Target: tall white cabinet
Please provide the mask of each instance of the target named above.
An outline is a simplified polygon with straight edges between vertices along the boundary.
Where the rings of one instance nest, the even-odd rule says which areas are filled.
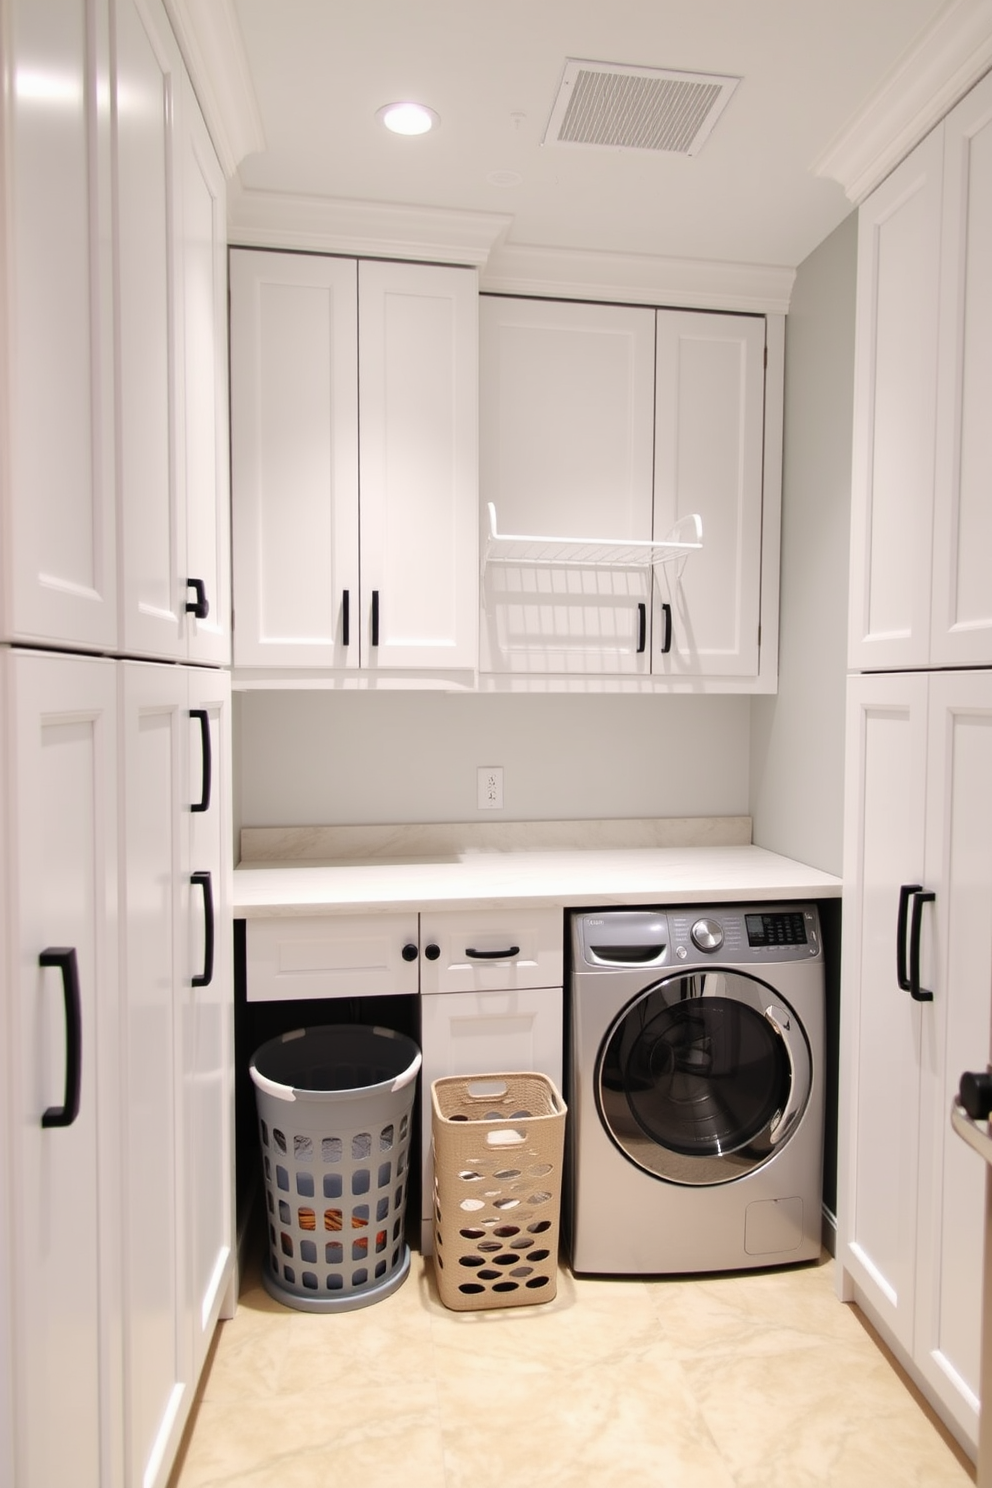
[[[962,1072],[985,1061],[992,1008],[992,587],[987,559],[992,435],[987,414],[992,398],[992,78],[968,95],[862,207],[860,219],[850,627],[845,855],[839,1247],[842,1291],[856,1298],[962,1443],[974,1454],[977,1440],[985,1177],[982,1164],[952,1135],[948,1112]]]
[[[224,182],[161,0],[4,0],[0,44],[7,79],[2,126],[4,371],[0,409],[0,627],[3,982],[10,992],[0,1008],[0,1174],[3,1178],[0,1364],[0,1479],[30,1488],[65,1482],[103,1488],[165,1488],[216,1318],[233,1304],[231,858],[229,620],[226,394],[226,267]]]

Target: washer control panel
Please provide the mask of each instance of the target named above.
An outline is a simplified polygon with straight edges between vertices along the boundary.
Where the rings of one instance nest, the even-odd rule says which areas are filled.
[[[662,967],[692,962],[698,964],[713,959],[722,964],[774,963],[817,958],[821,953],[820,927],[815,904],[752,904],[605,910],[595,913],[572,913],[574,950],[587,968]]]

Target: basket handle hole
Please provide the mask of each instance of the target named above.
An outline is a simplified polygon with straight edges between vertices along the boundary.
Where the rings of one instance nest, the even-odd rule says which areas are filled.
[[[466,1086],[467,1094],[474,1099],[483,1099],[505,1095],[509,1089],[506,1081],[495,1079],[475,1079],[469,1081]]]
[[[526,1134],[515,1129],[506,1128],[485,1133],[487,1145],[494,1147],[509,1147],[523,1144],[527,1139]]]

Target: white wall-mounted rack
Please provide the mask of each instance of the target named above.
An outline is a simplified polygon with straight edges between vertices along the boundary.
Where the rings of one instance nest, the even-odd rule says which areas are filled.
[[[529,535],[513,535],[498,532],[495,504],[487,503],[489,529],[483,544],[481,568],[484,575],[488,562],[519,565],[606,567],[625,568],[657,566],[683,559],[690,553],[702,549],[702,522],[700,514],[692,513],[680,519],[663,540],[591,539]]]

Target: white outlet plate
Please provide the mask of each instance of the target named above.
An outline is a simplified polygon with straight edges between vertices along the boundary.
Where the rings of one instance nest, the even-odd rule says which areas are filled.
[[[503,768],[498,766],[478,767],[477,775],[478,789],[477,805],[480,810],[491,809],[500,811],[503,807]]]

